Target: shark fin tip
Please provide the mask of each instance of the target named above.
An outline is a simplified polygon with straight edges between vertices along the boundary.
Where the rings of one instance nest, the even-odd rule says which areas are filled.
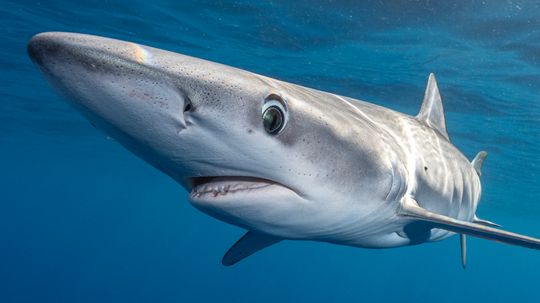
[[[485,151],[480,151],[474,158],[471,162],[471,164],[474,168],[478,175],[481,176],[482,174],[482,168],[484,160],[487,158],[488,153]]]
[[[416,118],[423,122],[428,126],[435,130],[448,140],[449,138],[446,128],[444,112],[442,101],[434,73],[430,73],[429,75],[424,97],[420,111]]]

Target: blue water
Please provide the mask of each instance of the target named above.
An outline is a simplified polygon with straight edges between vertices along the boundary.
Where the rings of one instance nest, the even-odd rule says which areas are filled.
[[[476,239],[469,239],[469,267],[462,271],[459,260],[459,243],[456,237],[437,243],[389,250],[368,250],[318,243],[285,241],[229,268],[220,266],[221,256],[244,231],[201,214],[187,203],[186,192],[174,182],[99,133],[56,95],[26,56],[26,43],[33,34],[45,31],[69,31],[96,34],[146,44],[239,67],[276,78],[362,99],[415,115],[419,108],[428,72],[436,72],[446,109],[448,131],[453,142],[470,158],[481,149],[489,151],[482,178],[484,192],[478,215],[500,223],[507,229],[540,237],[540,155],[540,7],[536,1],[455,1],[396,3],[344,1],[101,1],[12,1],[0,0],[0,302],[434,302],[540,302],[539,288],[540,252]]]

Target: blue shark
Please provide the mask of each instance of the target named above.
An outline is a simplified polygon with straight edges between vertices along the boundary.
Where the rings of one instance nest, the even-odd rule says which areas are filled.
[[[53,87],[92,124],[142,159],[171,177],[187,190],[190,203],[202,212],[223,221],[245,229],[247,233],[231,247],[222,260],[223,265],[231,265],[269,246],[284,240],[309,240],[366,248],[388,248],[413,245],[442,240],[457,234],[461,239],[462,265],[466,265],[466,235],[540,250],[540,240],[500,229],[497,224],[478,218],[476,214],[481,195],[481,168],[487,153],[481,151],[471,162],[451,143],[447,132],[442,102],[434,74],[430,74],[419,114],[412,116],[370,103],[277,80],[225,65],[125,41],[74,33],[49,32],[35,35],[28,44],[29,56]]]

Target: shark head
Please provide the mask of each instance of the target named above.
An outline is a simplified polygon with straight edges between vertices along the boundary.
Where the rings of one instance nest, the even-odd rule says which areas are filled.
[[[189,191],[190,202],[199,209],[217,218],[239,226],[289,238],[315,238],[332,230],[342,228],[347,219],[361,220],[361,214],[370,213],[388,193],[392,186],[391,171],[380,168],[389,166],[388,160],[380,152],[377,131],[369,122],[358,118],[352,105],[346,105],[336,96],[272,79],[220,64],[124,41],[73,33],[42,33],[32,38],[28,45],[29,55],[51,84],[96,127],[149,163],[173,178]],[[312,227],[316,220],[318,228]]]

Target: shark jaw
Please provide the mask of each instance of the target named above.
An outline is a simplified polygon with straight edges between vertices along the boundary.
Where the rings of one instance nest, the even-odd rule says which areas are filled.
[[[305,207],[309,202],[296,191],[280,183],[267,179],[255,177],[227,176],[214,176],[212,177],[202,177],[190,178],[190,189],[189,200],[192,205],[204,212],[223,221],[246,228],[251,228],[255,225],[262,229],[271,230],[275,233],[290,237],[294,237],[293,233],[279,227],[273,222],[276,216],[280,217],[285,221],[299,211],[298,207]],[[280,211],[287,208],[289,213]]]
[[[222,196],[232,196],[244,194],[255,193],[270,186],[283,186],[275,182],[266,179],[250,177],[200,177],[191,179],[193,186],[191,190],[190,197],[193,200],[201,198],[215,197]]]
[[[201,177],[191,178],[191,188],[189,198],[191,203],[201,205],[205,203],[236,202],[246,199],[254,203],[258,200],[267,200],[278,193],[286,193],[291,196],[295,196],[301,199],[301,194],[286,186],[277,182],[266,179],[254,177],[223,176],[217,177]]]

